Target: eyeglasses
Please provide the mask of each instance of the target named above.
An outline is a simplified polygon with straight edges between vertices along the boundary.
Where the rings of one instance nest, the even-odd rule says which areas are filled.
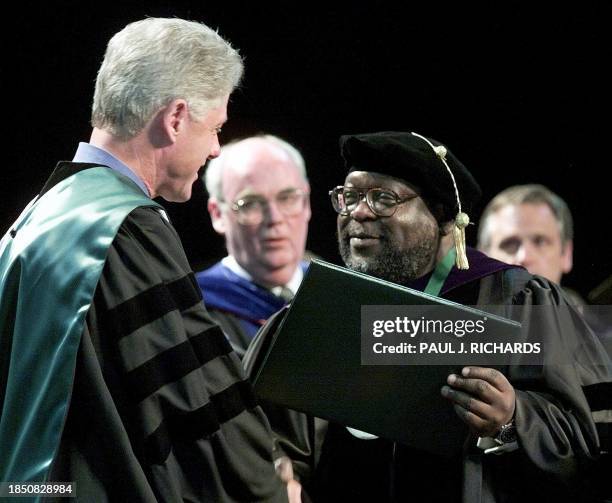
[[[353,212],[360,202],[365,200],[368,206],[373,213],[378,216],[385,217],[392,216],[396,211],[399,205],[412,199],[419,197],[418,194],[413,194],[402,196],[391,190],[382,188],[359,189],[351,187],[338,186],[329,192],[334,210],[342,216],[346,216]]]
[[[236,213],[238,223],[242,225],[257,225],[264,220],[265,213],[269,211],[270,202],[266,198],[256,195],[244,197],[236,200],[230,205],[231,210]],[[309,192],[299,189],[290,189],[278,193],[274,198],[274,202],[279,211],[285,216],[289,217],[297,215],[303,211],[306,198]]]

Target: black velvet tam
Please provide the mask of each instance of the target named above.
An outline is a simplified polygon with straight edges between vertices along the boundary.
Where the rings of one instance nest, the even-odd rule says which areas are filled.
[[[349,171],[366,171],[379,173],[403,180],[421,190],[420,195],[431,204],[441,203],[444,209],[444,215],[449,220],[454,219],[458,209],[452,179],[444,164],[427,142],[409,132],[379,132],[374,133],[340,136],[340,152]],[[463,164],[447,149],[446,160],[456,180],[463,211],[469,214],[481,195],[481,190],[475,179]],[[427,138],[435,147],[442,144],[436,140]]]

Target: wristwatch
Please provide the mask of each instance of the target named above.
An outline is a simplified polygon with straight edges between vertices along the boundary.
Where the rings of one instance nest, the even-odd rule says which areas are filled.
[[[495,441],[501,445],[511,443],[517,441],[517,433],[514,420],[513,418],[509,423],[502,425],[499,431],[495,437]]]

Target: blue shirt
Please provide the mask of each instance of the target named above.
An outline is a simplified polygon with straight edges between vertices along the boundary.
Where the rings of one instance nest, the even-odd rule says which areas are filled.
[[[131,170],[128,166],[111,154],[100,148],[84,142],[80,142],[77,150],[73,158],[73,162],[91,163],[106,166],[128,177],[138,185],[149,198],[150,194],[142,179]]]

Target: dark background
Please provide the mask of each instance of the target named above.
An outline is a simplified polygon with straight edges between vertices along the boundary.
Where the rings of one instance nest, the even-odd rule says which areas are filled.
[[[138,2],[113,6],[107,3],[16,5],[16,13],[4,19],[2,84],[6,164],[3,168],[1,225],[4,232],[41,186],[58,159],[71,159],[78,141],[89,140],[89,113],[95,76],[109,37],[129,22],[148,16],[177,16],[206,22],[234,44],[247,59],[243,87],[233,95],[221,141],[259,132],[276,134],[295,144],[304,153],[311,181],[313,214],[307,248],[327,259],[336,262],[335,219],[326,192],[345,178],[336,145],[340,134],[384,130],[413,130],[445,142],[482,183],[486,201],[509,184],[537,182],[546,184],[567,200],[575,216],[575,269],[564,281],[585,295],[612,273],[612,240],[608,173],[610,165],[611,20],[607,2],[582,2],[579,7],[535,6],[531,3],[505,2],[501,6],[444,7],[408,2],[318,6],[311,2],[197,2],[180,3]],[[223,242],[210,228],[203,189],[198,182],[189,204],[167,205],[195,270],[223,256]],[[476,229],[471,229],[467,239],[473,244]]]

